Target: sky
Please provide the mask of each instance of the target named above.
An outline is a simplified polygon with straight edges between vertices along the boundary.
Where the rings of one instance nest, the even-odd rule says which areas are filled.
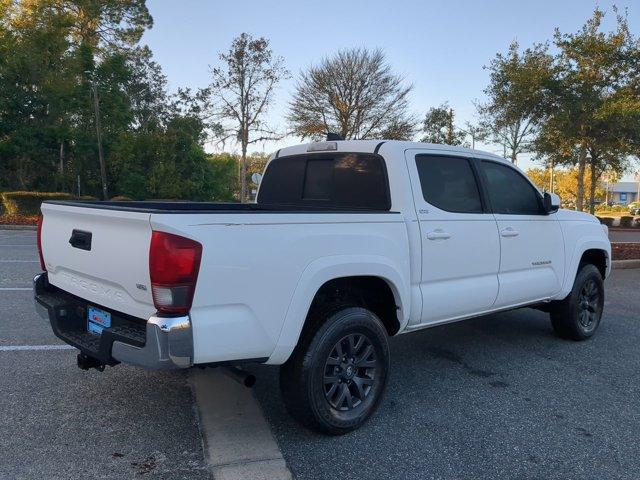
[[[147,0],[147,4],[154,21],[154,27],[146,33],[141,41],[149,45],[167,77],[170,92],[182,87],[201,88],[210,82],[210,67],[219,64],[218,54],[228,49],[234,37],[243,32],[269,39],[273,52],[283,58],[293,78],[281,83],[267,118],[269,124],[285,130],[284,118],[299,72],[341,49],[357,47],[382,48],[394,71],[412,85],[411,111],[421,119],[428,109],[446,102],[455,109],[457,126],[475,119],[474,101],[483,101],[483,90],[489,81],[487,71],[483,69],[498,52],[504,52],[514,39],[524,47],[551,39],[556,27],[563,32],[576,32],[590,16],[597,5],[607,13],[604,22],[605,28],[613,28],[615,21],[612,5],[628,9],[630,29],[640,36],[640,1],[547,0],[519,1],[478,0],[420,1],[372,1],[352,0],[313,2],[302,0],[290,1]],[[273,151],[280,147],[300,142],[299,138],[289,137],[281,141],[256,146],[256,150]],[[501,154],[501,148],[494,145],[476,145],[477,148]],[[518,164],[525,169],[536,165],[524,155]]]

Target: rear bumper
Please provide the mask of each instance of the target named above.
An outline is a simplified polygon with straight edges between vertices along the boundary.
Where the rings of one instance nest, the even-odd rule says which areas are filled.
[[[165,369],[186,368],[193,365],[193,340],[190,316],[174,317],[153,316],[145,322],[112,310],[112,327],[104,330],[100,336],[87,332],[86,325],[86,312],[87,302],[49,284],[46,272],[34,277],[34,301],[36,310],[41,317],[49,321],[56,336],[78,349],[83,353],[107,365],[114,365],[120,362],[140,366],[151,369]]]

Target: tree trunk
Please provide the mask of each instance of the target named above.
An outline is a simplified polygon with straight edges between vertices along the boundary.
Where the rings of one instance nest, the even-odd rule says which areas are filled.
[[[447,139],[446,143],[450,145],[453,145],[454,138],[453,125],[453,109],[449,110],[448,120]]]
[[[102,144],[102,138],[101,125],[99,101],[97,89],[94,82],[92,83],[94,106],[95,119],[96,135],[97,141],[100,170],[102,189],[102,194],[103,200],[108,200],[108,192],[106,172],[106,168]]]
[[[555,184],[554,183],[555,178],[554,177],[555,172],[554,171],[554,161],[552,158],[550,161],[550,192],[553,193],[554,193]]]
[[[247,185],[246,178],[246,160],[247,154],[248,140],[246,130],[242,135],[242,143],[241,147],[242,151],[241,154],[240,177],[240,200],[242,204],[246,202]]]
[[[586,147],[583,142],[580,148],[578,167],[577,189],[576,196],[576,210],[582,211],[584,206],[584,178],[586,162],[586,156],[587,154]]]
[[[59,172],[60,174],[64,174],[64,141],[60,141],[59,158]]]
[[[24,169],[23,167],[24,163],[24,159],[23,157],[19,157],[17,161],[17,167],[16,172],[20,190],[27,190],[26,183],[24,177]]]
[[[589,199],[589,213],[593,215],[595,211],[595,194],[597,182],[596,165],[596,160],[592,159],[590,166],[590,174]]]

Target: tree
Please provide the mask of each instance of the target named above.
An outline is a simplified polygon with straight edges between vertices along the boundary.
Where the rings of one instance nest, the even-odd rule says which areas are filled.
[[[94,103],[90,94],[92,83],[99,95],[105,156],[120,132],[130,127],[132,108],[127,90],[131,72],[127,64],[144,29],[151,25],[151,19],[142,0],[36,0],[16,2],[4,0],[0,7],[0,151],[8,172],[3,182],[8,188],[71,189],[76,178],[82,177],[85,187],[94,192],[99,187]]]
[[[554,187],[552,191],[560,196],[564,206],[574,206],[577,198],[578,172],[577,166],[569,168],[562,168],[558,169],[553,172],[553,181]],[[542,190],[551,191],[551,173],[549,169],[543,168],[530,168],[526,173],[536,186]],[[605,200],[606,194],[605,190],[596,178],[594,193],[594,203]],[[587,181],[591,181],[590,174],[591,173],[587,172]]]
[[[275,56],[269,46],[269,41],[263,37],[255,39],[246,32],[234,39],[229,50],[219,55],[222,65],[211,70],[212,82],[205,93],[212,106],[213,113],[212,117],[217,123],[218,140],[222,143],[231,138],[240,143],[241,157],[239,176],[241,202],[245,202],[247,197],[247,183],[246,179],[247,161],[247,152],[249,145],[269,140],[276,140],[284,137],[265,123],[264,117],[273,100],[274,91],[280,81],[289,76],[282,57]]]
[[[471,137],[471,148],[475,150],[476,141],[481,141],[486,140],[489,134],[486,128],[483,124],[477,124],[467,121],[466,120],[465,126],[462,132],[470,137]]]
[[[51,4],[51,9],[66,16],[69,23],[71,37],[74,43],[87,45],[96,50],[110,50],[127,49],[138,43],[145,30],[152,27],[153,21],[146,6],[146,0],[46,0],[39,3]]]
[[[123,194],[133,198],[175,198],[199,200],[231,200],[236,193],[236,182],[231,180],[237,172],[237,159],[210,158],[204,150],[204,126],[198,115],[183,106],[192,100],[184,94],[177,101],[166,94],[166,79],[148,48],[138,46],[140,35],[152,23],[143,0],[34,0],[24,1],[0,0],[0,169],[0,189],[43,189],[95,195],[102,189],[98,164],[94,107],[91,90],[99,96],[99,109],[107,176],[111,194]]]
[[[412,89],[412,85],[405,85],[402,77],[392,73],[381,50],[367,50],[361,48],[341,51],[332,57],[323,59],[318,66],[313,66],[300,74],[287,118],[293,133],[303,138],[321,139],[329,132],[336,133],[346,139],[368,139],[375,138],[398,139],[409,139],[413,137],[416,122],[408,112],[408,97]]]
[[[447,102],[437,107],[430,108],[425,117],[423,124],[422,131],[424,135],[421,141],[431,143],[454,145],[465,145],[465,132],[456,128],[454,124],[454,112]]]
[[[621,173],[627,168],[629,155],[638,155],[640,140],[640,73],[637,68],[640,57],[640,42],[630,33],[626,18],[618,14],[615,32],[600,32],[604,12],[596,8],[592,16],[578,32],[573,34],[564,34],[557,30],[553,40],[559,53],[554,63],[553,80],[550,84],[547,106],[536,148],[539,156],[555,157],[567,165],[578,165],[576,208],[581,210],[584,206],[585,174],[588,168],[590,178],[589,185],[590,212],[594,212],[594,201],[597,178],[607,169]]]
[[[505,153],[515,165],[519,154],[529,151],[538,120],[543,113],[546,88],[551,76],[552,57],[547,53],[547,46],[539,44],[520,53],[518,42],[512,42],[506,54],[498,53],[487,68],[490,73],[490,82],[485,92],[488,98],[487,103],[479,105],[478,109],[482,119],[482,124],[495,142],[503,146]]]

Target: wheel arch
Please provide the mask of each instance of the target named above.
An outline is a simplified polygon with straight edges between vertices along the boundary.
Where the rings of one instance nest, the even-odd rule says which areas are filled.
[[[267,363],[272,364],[281,364],[287,360],[296,346],[306,322],[308,315],[316,300],[329,291],[336,288],[343,291],[347,285],[362,289],[381,288],[382,298],[392,299],[393,303],[381,319],[390,335],[395,334],[406,326],[410,314],[409,287],[408,283],[409,273],[403,271],[384,257],[372,256],[351,256],[345,258],[334,256],[316,260],[307,266],[301,276],[294,292],[284,320],[277,344]],[[391,308],[395,308],[395,324],[389,317],[388,313]],[[376,308],[372,309],[376,313]]]
[[[573,284],[581,264],[585,263],[592,263],[598,268],[604,279],[608,277],[611,269],[611,247],[609,242],[599,239],[586,239],[577,245],[572,254],[568,260],[564,282],[562,290],[556,299],[563,299],[572,291]]]

